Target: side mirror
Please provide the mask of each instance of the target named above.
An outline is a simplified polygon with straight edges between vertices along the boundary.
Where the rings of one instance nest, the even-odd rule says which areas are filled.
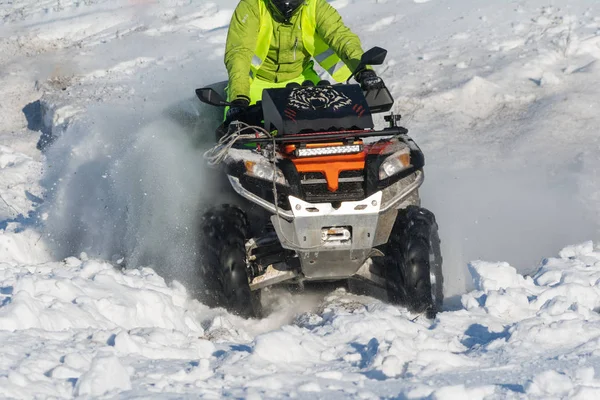
[[[387,50],[383,49],[379,47],[374,47],[369,50],[365,52],[361,58],[361,64],[366,65],[380,65],[384,62],[387,55]]]
[[[228,106],[231,104],[225,100],[218,92],[211,88],[198,88],[195,92],[200,101],[207,104],[215,106]]]
[[[356,77],[357,73],[361,71],[368,65],[382,65],[387,55],[387,50],[379,47],[373,47],[364,53],[362,56],[359,64],[352,74],[352,77]]]

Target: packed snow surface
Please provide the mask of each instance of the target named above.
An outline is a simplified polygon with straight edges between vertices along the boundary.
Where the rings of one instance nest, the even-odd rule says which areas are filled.
[[[378,45],[390,51],[384,65],[376,68],[396,97],[395,109],[425,153],[427,179],[421,191],[424,205],[437,215],[443,244],[447,307],[434,321],[377,300],[334,290],[293,295],[283,290],[266,291],[263,302],[269,315],[261,320],[244,320],[191,299],[184,286],[194,268],[197,213],[223,199],[202,159],[203,150],[212,143],[217,111],[200,105],[193,97],[193,89],[225,80],[223,55],[228,23],[237,1],[181,0],[0,1],[0,278],[0,398],[8,398],[314,398],[489,399],[502,398],[600,398],[600,251],[591,240],[600,242],[599,126],[600,72],[600,4],[593,0],[516,1],[492,0],[331,0],[366,48]]]

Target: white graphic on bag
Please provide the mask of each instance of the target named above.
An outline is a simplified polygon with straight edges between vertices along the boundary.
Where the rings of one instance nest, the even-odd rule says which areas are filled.
[[[332,109],[334,111],[352,104],[352,100],[345,95],[330,87],[303,87],[292,90],[288,98],[288,107],[300,110],[311,110]]]

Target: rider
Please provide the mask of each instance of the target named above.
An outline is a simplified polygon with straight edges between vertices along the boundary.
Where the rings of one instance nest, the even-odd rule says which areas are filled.
[[[316,84],[321,80],[313,68],[313,58],[338,82],[346,81],[359,63],[363,52],[359,38],[346,27],[337,11],[324,0],[241,0],[233,14],[228,33],[225,54],[225,64],[229,75],[228,98],[232,105],[227,114],[227,120],[233,120],[244,108],[261,100],[263,88],[285,87],[290,82],[302,83],[307,80]],[[370,69],[365,69],[356,76],[364,90],[379,88],[383,86],[382,80]]]

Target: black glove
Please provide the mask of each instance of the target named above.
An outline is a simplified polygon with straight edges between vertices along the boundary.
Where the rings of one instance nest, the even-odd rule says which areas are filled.
[[[229,109],[226,117],[227,121],[233,121],[238,119],[248,107],[250,102],[249,103],[249,98],[245,97],[238,97],[232,101]]]
[[[357,77],[357,81],[361,84],[361,88],[366,91],[370,90],[381,89],[385,88],[385,85],[382,79],[376,75],[376,73],[372,70],[365,70],[360,72]]]

